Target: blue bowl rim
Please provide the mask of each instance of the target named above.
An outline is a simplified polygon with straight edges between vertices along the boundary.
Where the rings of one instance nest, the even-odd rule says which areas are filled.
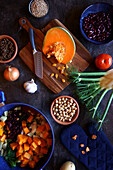
[[[97,41],[89,39],[84,32],[82,28],[82,22],[83,18],[82,15],[90,8],[95,5],[103,5],[101,4],[106,5],[107,5],[112,8],[113,8],[113,5],[110,4],[105,2],[96,2],[92,4],[85,8],[81,15],[80,20],[80,28],[81,32],[84,37],[85,38],[89,41],[95,44],[104,44],[109,42],[113,40],[113,39],[109,40],[101,41]]]
[[[5,105],[1,107],[0,106],[0,111],[3,107],[12,106],[11,108],[18,106],[23,106],[21,105],[31,107],[33,109],[37,111],[41,114],[42,114],[49,124],[51,128],[53,140],[53,143],[50,155],[48,159],[44,165],[43,164],[43,168],[42,166],[40,170],[42,170],[47,164],[50,160],[54,150],[54,146],[55,142],[54,132],[52,127],[47,117],[39,110],[33,106],[30,105],[25,103],[10,103]],[[4,113],[0,114],[0,117],[2,114]],[[7,109],[6,110],[7,112]],[[5,110],[4,109],[4,111],[5,111]]]

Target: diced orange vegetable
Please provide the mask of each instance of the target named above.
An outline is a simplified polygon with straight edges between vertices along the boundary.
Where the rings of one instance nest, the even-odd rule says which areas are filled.
[[[49,132],[47,130],[44,134],[44,138],[47,138],[49,136]]]
[[[23,154],[19,156],[18,161],[22,161],[24,159]]]
[[[22,160],[22,164],[27,164],[29,161],[30,160],[25,158]]]
[[[23,145],[22,144],[27,142],[28,138],[28,136],[26,135],[19,134],[17,137],[17,142],[18,140],[19,145]]]
[[[22,121],[22,127],[26,127],[26,121]]]
[[[53,140],[49,138],[47,140],[47,145],[52,146]]]
[[[41,159],[35,155],[33,158],[33,159],[36,163]]]
[[[33,140],[37,145],[41,145],[41,140],[36,137],[34,137]]]
[[[16,150],[15,149],[18,145],[18,143],[16,142],[12,142],[14,143],[10,143],[10,148],[11,146],[12,150]]]
[[[41,139],[41,145],[39,146],[43,147],[47,146],[47,144],[45,140],[41,138],[40,141]]]
[[[31,123],[33,119],[33,116],[31,114],[27,120],[30,124]]]
[[[28,139],[28,143],[31,144],[32,143],[32,139],[29,135]]]
[[[30,132],[28,128],[27,127],[23,127],[24,133],[27,134]]]
[[[5,122],[1,121],[0,120],[0,125],[3,127],[5,124]]]
[[[33,151],[37,154],[41,153],[40,152],[40,147],[36,146],[38,147]]]
[[[49,123],[45,123],[45,124],[47,131],[51,130]]]
[[[3,134],[0,139],[1,142],[4,142],[7,136],[4,134]]]
[[[28,152],[32,157],[33,155],[33,154],[32,150],[29,150]]]
[[[24,167],[28,165],[26,164],[21,163],[20,167]]]
[[[40,153],[45,154],[47,154],[48,150],[46,147],[44,147],[40,149]]]
[[[20,146],[17,146],[17,151],[22,154],[24,150],[22,145],[18,145]]]
[[[30,163],[28,163],[31,168],[34,168],[36,166],[36,162],[32,160],[30,161],[28,162]]]
[[[45,130],[45,125],[39,125],[37,129],[37,130],[41,132]]]
[[[33,151],[36,149],[31,145],[30,144],[30,149]]]
[[[31,155],[27,152],[24,152],[23,157],[29,159],[30,159]]]
[[[36,149],[37,145],[35,142],[32,142],[31,145],[33,147]]]
[[[17,150],[16,154],[16,158],[17,157],[21,156],[22,153],[19,153]]]
[[[29,144],[28,143],[24,143],[24,151],[28,151],[29,149]]]
[[[3,135],[3,131],[0,127],[0,136],[2,136]]]

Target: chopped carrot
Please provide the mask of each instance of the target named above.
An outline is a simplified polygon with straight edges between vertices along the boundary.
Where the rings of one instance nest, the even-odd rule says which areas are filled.
[[[7,136],[4,134],[3,134],[0,139],[1,142],[4,142]]]
[[[21,163],[20,167],[24,167],[28,165],[26,164]]]
[[[35,155],[33,158],[33,159],[36,163],[41,159],[39,157]]]
[[[41,145],[41,140],[36,137],[34,137],[33,140],[37,145]]]
[[[22,127],[26,127],[26,121],[22,121]]]
[[[32,142],[31,145],[35,150],[37,146],[38,145],[34,142]]]
[[[43,147],[47,146],[47,144],[45,140],[41,138],[40,141],[41,139],[41,145],[39,146]]]
[[[47,130],[44,134],[44,138],[47,138],[49,136],[49,132]]]
[[[45,123],[45,124],[47,131],[51,130],[49,123]]]
[[[48,150],[46,147],[44,147],[40,149],[40,153],[45,154],[47,154]]]
[[[33,156],[33,153],[31,149],[29,149],[28,153],[32,156]]]
[[[28,162],[30,163],[28,163],[31,168],[34,168],[36,166],[36,162],[32,160],[30,161]]]
[[[1,121],[0,120],[0,125],[3,127],[5,124],[5,122]]]
[[[18,145],[18,143],[16,142],[12,142],[14,143],[10,143],[10,148],[11,146],[12,150],[16,150],[15,149]]]
[[[31,114],[27,120],[30,124],[31,123],[33,119],[33,116]]]
[[[24,143],[24,151],[28,151],[29,149],[29,144],[28,143]]]
[[[29,135],[28,139],[28,143],[31,144],[32,143],[32,139]]]
[[[23,129],[26,135],[27,134],[30,132],[28,128],[27,127],[23,127]]]
[[[52,146],[53,140],[49,138],[47,140],[47,145]]]
[[[27,164],[29,161],[30,160],[25,158],[22,160],[22,164]]]
[[[39,125],[37,129],[37,130],[41,132],[45,130],[45,125]]]
[[[3,135],[3,131],[0,127],[0,136],[2,136]]]
[[[33,151],[37,154],[41,153],[40,152],[40,147],[36,146],[38,147]]]
[[[30,159],[31,155],[27,152],[24,152],[23,157],[29,159]]]

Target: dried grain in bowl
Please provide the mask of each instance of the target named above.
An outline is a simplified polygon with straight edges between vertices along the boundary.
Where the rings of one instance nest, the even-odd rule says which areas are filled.
[[[32,0],[29,5],[29,10],[32,15],[38,18],[40,18],[46,15],[47,14],[49,9],[48,2],[44,0]]]
[[[73,98],[69,96],[61,96],[57,98],[52,102],[51,109],[51,114],[54,120],[58,123],[63,125],[67,125],[73,123],[77,118],[79,114],[79,106],[76,100]]]

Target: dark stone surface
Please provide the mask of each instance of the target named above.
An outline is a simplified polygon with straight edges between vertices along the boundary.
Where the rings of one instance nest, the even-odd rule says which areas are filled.
[[[46,167],[49,170],[57,170],[60,168],[61,164],[68,160],[73,161],[76,165],[77,170],[86,170],[86,168],[75,158],[67,151],[61,143],[59,138],[60,132],[63,127],[55,122],[52,118],[50,114],[50,106],[52,102],[57,96],[64,95],[69,95],[75,98],[79,102],[80,106],[80,114],[78,120],[75,122],[83,126],[85,126],[89,119],[87,116],[87,112],[84,105],[80,102],[77,95],[74,91],[75,87],[71,84],[59,94],[55,94],[42,84],[38,79],[28,68],[19,57],[17,54],[17,57],[11,62],[7,64],[0,64],[0,90],[4,90],[6,98],[6,103],[19,102],[26,103],[31,105],[37,108],[45,114],[49,120],[53,127],[55,135],[55,145],[54,152],[50,161]],[[18,52],[28,43],[29,39],[27,32],[24,30],[19,31],[19,24],[18,22],[19,18],[24,16],[28,18],[32,25],[37,28],[42,28],[52,19],[58,18],[78,39],[89,51],[94,59],[98,54],[103,53],[109,53],[113,58],[113,41],[107,44],[102,45],[98,45],[92,44],[83,38],[80,32],[79,26],[79,22],[80,16],[83,10],[89,5],[96,2],[93,0],[80,0],[82,1],[76,0],[49,0],[50,8],[49,12],[47,16],[41,19],[36,19],[29,13],[28,8],[29,0],[0,0],[0,34],[6,34],[12,36],[16,41],[18,45]],[[20,71],[20,76],[18,80],[14,82],[9,82],[4,79],[3,73],[7,65],[16,66]],[[104,132],[113,145],[113,123],[112,125],[113,119],[113,102],[107,115],[106,120],[109,120],[103,127]],[[24,90],[23,85],[24,82],[30,80],[32,77],[39,86],[39,91],[34,94],[29,94]],[[101,107],[102,112],[103,112],[108,99],[110,94],[110,91],[106,96],[102,102]],[[94,61],[87,70],[98,71],[95,67]],[[113,1],[111,0],[106,1],[112,5],[113,5]],[[106,2],[105,0],[103,1],[98,0],[98,2]]]

